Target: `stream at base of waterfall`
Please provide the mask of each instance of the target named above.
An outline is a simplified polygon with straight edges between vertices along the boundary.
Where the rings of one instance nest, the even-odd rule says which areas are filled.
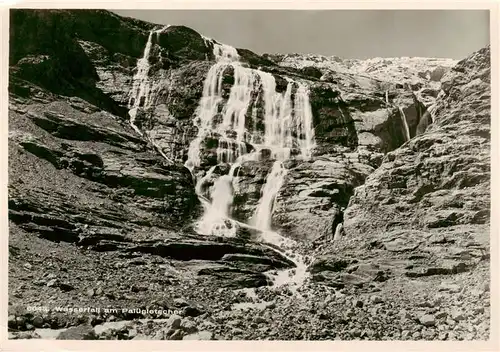
[[[205,235],[235,237],[239,228],[245,228],[256,234],[256,240],[295,263],[296,268],[265,273],[275,287],[286,285],[294,292],[301,286],[306,278],[306,262],[308,258],[295,253],[298,243],[272,230],[272,214],[277,195],[285,180],[286,174],[285,161],[294,158],[305,160],[309,159],[315,144],[311,108],[309,102],[309,89],[304,83],[287,79],[287,87],[284,93],[276,92],[276,82],[274,76],[261,70],[247,67],[241,62],[236,49],[209,38],[203,37],[207,46],[212,46],[215,62],[211,67],[204,81],[202,96],[196,109],[193,123],[198,129],[197,135],[189,145],[188,156],[185,165],[196,179],[196,191],[204,208],[204,214],[196,225],[196,232]],[[231,219],[230,213],[239,167],[245,162],[259,160],[264,149],[274,162],[261,191],[261,196],[254,214],[248,224]],[[162,32],[164,28],[156,31],[151,31],[142,58],[138,61],[129,102],[130,125],[141,135],[143,134],[134,123],[138,106],[151,106],[150,83],[148,79],[149,67],[149,56],[151,51],[153,34]],[[217,156],[217,164],[206,171],[200,170],[202,144],[207,137],[218,139]],[[231,67],[233,71],[234,80],[226,102],[223,98],[223,79],[225,71]],[[229,172],[224,175],[214,175],[217,165],[230,165]],[[208,191],[208,198],[203,185],[217,177]],[[257,130],[257,121],[260,117],[263,121],[263,131]],[[263,116],[258,116],[258,104],[263,107]],[[254,123],[245,123],[249,115]],[[247,152],[248,144],[252,147],[251,152]]]

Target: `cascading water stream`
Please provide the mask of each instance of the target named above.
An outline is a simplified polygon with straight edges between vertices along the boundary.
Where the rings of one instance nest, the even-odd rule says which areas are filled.
[[[261,196],[253,220],[256,228],[262,231],[260,235],[263,241],[277,246],[283,250],[285,256],[296,264],[297,268],[281,271],[272,277],[275,286],[288,284],[293,291],[301,286],[307,275],[307,267],[304,257],[295,255],[294,250],[297,244],[292,240],[288,239],[271,230],[273,209],[276,202],[276,197],[284,182],[287,172],[283,162],[290,158],[290,148],[293,144],[291,139],[292,121],[290,108],[291,104],[286,99],[289,99],[288,90],[290,86],[290,81],[285,94],[285,100],[281,102],[280,109],[277,114],[273,111],[274,118],[267,123],[271,127],[270,132],[266,134],[266,141],[274,147],[273,155],[276,159],[262,189]],[[309,103],[309,93],[306,86],[299,83],[295,96],[293,113],[295,122],[294,127],[297,137],[297,147],[300,151],[300,157],[305,160],[309,159],[312,155],[312,150],[315,146],[311,107]]]
[[[284,178],[286,174],[286,171],[281,160],[275,161],[263,187],[261,194],[262,194],[255,213],[254,218],[255,227],[260,230],[265,231],[271,231],[271,219],[273,207],[276,196],[284,181]]]
[[[203,233],[209,233],[216,232],[219,236],[230,237],[234,237],[236,234],[236,227],[234,222],[227,224],[232,221],[229,218],[229,208],[231,205],[233,200],[232,183],[232,177],[229,175],[223,175],[216,180],[212,188],[211,197],[211,203],[207,206],[204,214],[197,226],[198,230]]]
[[[137,61],[137,70],[132,80],[133,82],[128,104],[130,120],[130,124],[138,134],[142,136],[143,134],[135,124],[138,107],[146,105],[149,95],[149,89],[150,87],[148,74],[150,67],[149,60],[152,44],[152,38],[154,31],[150,31],[142,58]]]
[[[407,122],[406,117],[402,108],[400,107],[398,107],[400,113],[400,117],[403,125],[405,138],[405,142],[409,141],[411,138],[409,128]]]
[[[147,108],[152,104],[151,93],[152,87],[152,83],[149,77],[150,66],[149,61],[150,53],[151,55],[153,33],[156,33],[157,39],[158,41],[160,33],[169,27],[171,25],[169,25],[157,30],[151,30],[149,33],[147,42],[143,54],[142,58],[137,61],[136,72],[132,79],[132,88],[129,94],[129,98],[128,105],[130,118],[129,122],[131,126],[139,135],[144,136],[143,132],[138,128],[135,122],[137,116],[138,108],[141,107]],[[146,134],[146,137],[153,146],[168,162],[172,163],[172,160],[168,158],[158,145],[153,140],[150,136]]]
[[[160,29],[150,31],[148,37],[142,58],[137,61],[136,72],[132,79],[132,88],[129,95],[128,108],[131,109],[135,109],[139,107],[147,107],[151,105],[151,87],[152,83],[149,78],[150,65],[149,60],[151,54],[153,34],[156,33],[158,39],[161,32],[167,29],[170,26],[168,25]],[[135,119],[135,112],[133,118],[131,114],[131,123],[136,131],[137,129],[133,124],[133,119]]]
[[[289,79],[284,93],[277,93],[275,77],[268,73],[246,67],[241,63],[236,49],[204,37],[206,43],[213,45],[213,52],[216,62],[210,69],[204,82],[202,96],[195,113],[194,124],[198,130],[197,135],[189,145],[188,156],[185,166],[195,175],[195,170],[200,167],[202,143],[209,137],[217,139],[217,165],[213,165],[203,177],[198,177],[195,189],[205,209],[204,214],[197,225],[197,230],[200,234],[236,237],[238,227],[245,227],[259,233],[259,240],[296,264],[296,268],[267,275],[278,286],[288,283],[298,288],[305,278],[305,266],[303,258],[294,254],[295,242],[282,236],[271,230],[271,218],[277,194],[284,182],[287,172],[283,162],[291,158],[292,150],[299,150],[301,158],[308,159],[314,146],[314,137],[308,88],[301,83]],[[230,209],[232,204],[238,168],[246,161],[257,161],[262,150],[270,150],[270,157],[275,160],[261,192],[261,198],[250,226],[230,218]],[[159,82],[154,82],[149,78],[150,68],[149,60],[153,45],[154,33],[158,42],[160,33],[168,27],[150,31],[142,58],[138,60],[128,101],[130,124],[138,134],[145,136],[135,123],[139,108],[147,108],[152,106],[154,97],[160,87]],[[223,81],[225,70],[232,67],[234,82],[231,87],[227,101],[223,97]],[[221,176],[216,175],[217,166],[225,163],[230,165],[229,173]],[[258,131],[259,106],[263,107],[263,118],[264,131]],[[170,161],[163,152],[146,133],[146,136],[163,157]],[[248,129],[246,118],[248,113],[253,120],[252,128]],[[214,183],[207,192],[205,185],[209,182]],[[249,144],[253,150],[247,153]]]
[[[305,266],[303,258],[294,254],[293,249],[298,244],[271,230],[271,219],[276,197],[285,179],[287,172],[284,162],[291,158],[292,150],[298,150],[301,158],[309,160],[314,144],[314,137],[311,108],[309,102],[309,91],[305,85],[288,79],[285,93],[276,92],[276,82],[274,76],[269,73],[245,67],[239,60],[237,50],[229,46],[220,44],[208,38],[204,38],[206,44],[213,44],[213,52],[216,62],[210,69],[204,82],[202,97],[195,113],[194,124],[198,130],[197,135],[189,145],[188,156],[185,166],[195,175],[200,174],[202,143],[209,137],[217,140],[217,164],[211,167],[203,177],[198,177],[196,191],[203,203],[205,211],[196,228],[199,233],[207,235],[228,236],[236,236],[238,227],[250,228],[259,233],[259,240],[289,259],[296,263],[296,268],[269,275],[276,285],[288,283],[298,288],[305,278]],[[235,185],[236,170],[246,161],[259,159],[260,153],[264,150],[269,150],[271,159],[275,160],[261,192],[261,197],[250,226],[231,219],[230,213]],[[234,82],[231,87],[227,101],[223,97],[223,81],[225,70],[232,68]],[[229,173],[216,177],[217,165],[229,164]],[[259,105],[263,107],[263,131],[257,131]],[[253,119],[253,129],[246,125],[247,115]],[[205,184],[213,181],[212,187],[206,192]],[[247,153],[247,145],[252,146],[252,151]]]
[[[222,101],[222,74],[226,67],[225,63],[218,62],[211,67],[204,82],[202,97],[195,113],[194,125],[199,129],[197,135],[194,140],[190,143],[188,151],[188,158],[184,165],[191,171],[193,171],[195,167],[199,167],[201,162],[200,155],[200,149],[202,141],[209,135],[212,130],[213,124],[213,117],[217,114],[219,105]]]
[[[315,139],[313,123],[313,116],[309,98],[309,89],[304,85],[300,83],[299,84],[295,97],[295,104],[296,128],[297,132],[301,138],[298,139],[300,151],[301,151],[301,157],[306,160],[310,159],[312,156],[312,151],[315,146]],[[302,118],[297,118],[298,116]]]
[[[129,108],[136,108],[140,106],[146,106],[148,101],[150,85],[148,74],[150,69],[149,58],[151,50],[152,44],[152,38],[154,31],[150,31],[146,45],[143,53],[143,57],[137,61],[137,70],[133,78],[133,82],[132,89],[130,95],[128,104]],[[133,123],[131,120],[131,124]]]

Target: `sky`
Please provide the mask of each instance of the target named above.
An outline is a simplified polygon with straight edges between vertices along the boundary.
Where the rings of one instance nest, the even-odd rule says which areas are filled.
[[[185,25],[206,36],[238,48],[246,48],[260,54],[267,53],[310,53],[347,58],[395,57],[410,56],[462,59],[471,53],[489,44],[489,12],[484,10],[112,10],[117,14],[160,24]]]

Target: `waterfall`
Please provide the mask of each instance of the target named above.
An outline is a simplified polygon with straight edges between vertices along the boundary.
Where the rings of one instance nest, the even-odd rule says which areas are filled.
[[[214,206],[209,208],[212,210],[220,214],[221,218],[226,218],[228,215],[228,207],[232,204],[231,177],[230,175],[224,175],[219,178],[215,181],[211,195],[211,199]]]
[[[194,123],[198,130],[197,136],[190,144],[188,150],[188,158],[184,164],[192,173],[201,163],[200,153],[202,142],[209,136],[218,137],[217,158],[218,163],[228,162],[233,164],[238,156],[246,152],[246,147],[243,142],[246,111],[250,103],[254,82],[253,71],[239,65],[237,61],[239,57],[235,48],[216,42],[208,38],[204,38],[206,43],[210,41],[213,45],[213,53],[217,62],[211,67],[204,82],[202,97],[195,113]],[[215,181],[211,189],[210,196],[211,201],[205,205],[204,215],[197,225],[197,230],[201,233],[207,235],[236,236],[234,223],[229,218],[229,208],[233,200],[232,174],[222,176]],[[225,70],[233,66],[235,82],[231,89],[230,96],[222,111],[223,116],[222,122],[216,125],[214,119],[218,115],[220,106],[222,102],[222,81]],[[215,167],[214,165],[197,183],[196,190],[199,196],[202,189],[203,183],[213,174]],[[236,140],[229,137],[230,131],[236,131]]]
[[[202,141],[209,135],[212,130],[213,118],[217,114],[219,105],[222,100],[222,74],[227,66],[223,63],[218,62],[211,67],[204,82],[203,88],[202,97],[195,113],[194,124],[198,129],[198,133],[194,140],[190,143],[188,151],[188,158],[184,165],[192,172],[194,168],[200,166],[200,146]]]
[[[141,105],[146,106],[149,95],[150,88],[148,75],[150,67],[149,60],[152,44],[152,36],[155,31],[150,31],[146,45],[143,53],[143,57],[137,61],[136,72],[132,80],[132,88],[128,102],[129,114],[130,118],[129,122],[131,126],[139,135],[143,135],[139,128],[136,126],[135,121],[137,113],[137,110]]]
[[[406,117],[402,108],[400,107],[398,107],[400,113],[400,117],[403,125],[403,129],[405,138],[405,141],[409,141],[411,138],[409,128],[407,122]]]
[[[334,240],[336,241],[340,239],[343,228],[343,224],[342,223],[338,223],[336,227],[333,239]]]
[[[190,144],[185,165],[197,179],[196,192],[204,205],[204,214],[195,227],[199,234],[236,237],[238,227],[247,227],[259,233],[258,239],[294,262],[297,267],[274,275],[269,274],[276,285],[292,282],[295,286],[299,286],[306,276],[306,266],[302,257],[292,254],[296,242],[286,238],[271,230],[272,214],[277,195],[284,182],[286,174],[285,161],[296,155],[305,160],[310,159],[315,145],[312,112],[309,100],[309,89],[305,84],[288,79],[285,92],[276,92],[276,80],[272,74],[247,67],[239,61],[239,55],[235,48],[217,42],[212,39],[203,37],[206,45],[213,47],[213,55],[216,61],[210,68],[204,81],[202,94],[192,122],[197,129],[197,134]],[[259,159],[262,150],[268,150],[274,162],[261,191],[261,196],[250,225],[231,219],[231,209],[238,168],[246,161]],[[217,140],[216,161],[203,176],[202,157],[203,143],[208,137]],[[226,101],[223,97],[223,80],[226,69],[233,69],[233,81]],[[229,173],[216,177],[217,166],[229,163]],[[205,184],[214,179],[213,184],[207,192]],[[251,117],[254,123],[248,123],[247,116]],[[263,124],[263,131],[257,129]],[[257,123],[262,117],[262,124]]]
[[[309,89],[304,85],[300,83],[295,96],[295,107],[296,129],[299,136],[298,142],[302,157],[307,160],[311,158],[313,149],[315,146],[315,140],[313,124],[313,117],[311,107],[309,100]]]
[[[223,117],[222,123],[218,129],[219,134],[223,136],[219,141],[219,147],[217,152],[218,158],[218,162],[225,162],[232,163],[241,155],[246,154],[246,145],[244,140],[245,134],[245,117],[251,103],[252,93],[255,88],[258,76],[254,70],[243,67],[238,64],[233,63],[232,66],[234,70],[234,83],[231,88],[228,100],[222,113]],[[234,141],[228,137],[228,133],[236,132]]]
[[[236,234],[236,228],[235,223],[228,218],[229,207],[231,206],[233,198],[232,189],[232,177],[229,175],[223,175],[215,181],[211,191],[211,203],[207,206],[202,218],[197,225],[197,230],[204,234],[213,234],[226,237],[234,237]]]
[[[211,39],[214,48],[213,49],[213,53],[217,62],[234,62],[240,59],[236,49],[234,47],[227,45],[219,43]]]
[[[166,26],[157,30],[151,30],[149,33],[147,42],[142,57],[137,61],[136,72],[132,79],[132,88],[129,94],[128,106],[130,119],[129,122],[136,132],[142,136],[143,134],[135,124],[138,107],[148,107],[152,104],[151,97],[151,87],[152,83],[150,80],[148,75],[150,70],[149,58],[151,53],[153,33],[156,33],[158,41],[160,33],[170,26]]]
[[[295,96],[294,105],[294,112],[295,124],[292,126],[292,112],[290,96],[291,86],[290,80],[287,85],[287,89],[283,97],[276,97],[273,99],[277,104],[266,109],[265,114],[265,125],[266,131],[264,144],[271,147],[272,155],[276,160],[267,178],[261,192],[261,198],[258,204],[254,217],[254,222],[256,227],[264,231],[269,231],[271,227],[271,219],[273,207],[277,194],[283,183],[286,175],[286,171],[282,162],[290,158],[290,149],[293,145],[293,140],[291,135],[292,127],[294,127],[297,137],[297,144],[303,159],[309,159],[315,145],[314,138],[314,132],[312,124],[312,113],[309,101],[309,93],[307,87],[299,83]],[[267,88],[273,88],[273,82],[267,82]],[[270,94],[268,91],[264,94]]]
[[[196,184],[195,189],[196,194],[201,195],[202,195],[203,191],[203,186],[204,184],[213,174],[217,165],[215,165],[210,168],[205,175],[205,176],[199,179]]]
[[[160,35],[163,31],[167,30],[167,29],[172,26],[169,24],[165,26],[160,29],[159,29],[155,31],[157,36],[157,41],[159,41]]]
[[[137,107],[130,109],[128,113],[130,118],[129,121],[129,122],[131,126],[138,134],[142,136],[143,134],[140,130],[136,125],[135,123],[137,112]]]
[[[429,110],[425,111],[425,112],[420,118],[420,119],[416,128],[416,135],[419,135],[423,133],[427,130],[428,126],[432,124],[433,123],[433,119],[431,110],[432,106],[431,106]]]
[[[287,79],[287,85],[284,93],[276,92],[276,80],[272,74],[246,67],[241,63],[236,49],[227,45],[221,44],[209,38],[204,38],[206,44],[213,44],[213,52],[216,62],[209,70],[204,82],[202,97],[195,113],[194,124],[199,131],[189,146],[185,166],[193,172],[202,165],[200,155],[203,141],[208,137],[216,138],[218,143],[216,153],[218,164],[227,163],[231,165],[229,173],[223,182],[214,184],[211,195],[212,200],[205,212],[212,215],[203,219],[204,225],[199,228],[206,234],[213,234],[207,222],[210,218],[219,225],[221,221],[215,220],[216,216],[228,217],[228,209],[232,203],[227,200],[232,197],[233,187],[225,186],[234,176],[234,170],[244,160],[256,159],[260,150],[267,149],[271,151],[271,158],[276,160],[262,192],[262,196],[254,218],[258,228],[269,230],[273,202],[286,174],[283,162],[291,157],[291,149],[298,149],[302,158],[307,159],[311,157],[311,152],[314,147],[314,131],[312,125],[312,113],[309,101],[309,90],[304,84]],[[233,81],[226,103],[222,97],[222,81],[227,68],[233,68]],[[257,105],[260,101],[264,109],[263,120],[264,132],[257,131]],[[248,130],[245,117],[250,113],[253,117],[253,129]],[[247,156],[247,144],[251,145],[254,151]],[[215,211],[210,208],[224,206],[224,211]],[[295,98],[292,102],[292,93],[295,88]],[[213,197],[221,197],[221,202]],[[202,190],[198,184],[198,191]]]
[[[271,221],[272,211],[276,196],[283,183],[286,174],[286,170],[283,166],[283,162],[279,160],[275,161],[263,187],[262,191],[262,195],[257,207],[254,218],[255,226],[258,229],[265,231],[269,231],[271,228]]]
[[[430,122],[431,124],[434,123],[434,116],[436,112],[437,106],[435,102],[433,104],[428,107],[427,111],[429,112],[430,118]]]
[[[132,90],[131,91],[128,104],[129,109],[138,107],[143,106],[147,106],[149,96],[149,92],[150,88],[148,75],[150,67],[149,60],[152,44],[152,38],[154,31],[150,31],[146,45],[143,53],[143,57],[137,61],[137,70],[132,80],[133,80]],[[131,120],[131,124],[133,123]]]
[[[202,94],[192,122],[198,131],[189,146],[185,165],[194,175],[198,174],[196,185],[196,191],[205,207],[205,213],[198,225],[199,233],[221,235],[235,235],[234,226],[230,225],[231,231],[226,231],[231,220],[230,215],[234,186],[235,170],[245,161],[258,160],[261,150],[269,150],[271,159],[275,160],[261,192],[261,199],[253,217],[256,228],[269,232],[271,227],[271,217],[276,196],[284,181],[287,171],[283,163],[292,157],[292,150],[296,150],[302,159],[310,159],[314,145],[314,133],[308,86],[287,78],[285,92],[276,92],[276,78],[269,73],[247,67],[239,61],[238,51],[232,47],[203,36],[206,45],[212,47],[215,62],[210,68],[204,81]],[[155,89],[148,75],[150,70],[149,60],[152,51],[154,34],[158,42],[161,33],[169,27],[149,31],[142,58],[138,60],[128,101],[130,124],[138,134],[144,135],[135,124],[139,108],[151,106]],[[200,169],[202,144],[209,137],[217,140],[217,165],[212,166],[204,175]],[[226,70],[232,68],[234,82],[231,86],[227,100],[223,99],[223,80]],[[218,164],[230,164],[229,174],[217,177],[213,176]],[[214,177],[215,181],[207,193],[203,185]],[[263,130],[258,131],[258,121],[262,117]],[[251,116],[254,123],[247,127],[247,116]],[[151,141],[167,161],[168,159],[151,138]],[[248,145],[253,149],[249,154]]]
[[[294,291],[300,286],[307,276],[305,258],[294,253],[296,242],[271,230],[273,209],[278,193],[284,182],[287,172],[284,162],[296,155],[305,160],[310,159],[315,145],[312,113],[309,98],[309,89],[304,83],[287,79],[285,92],[276,92],[276,80],[272,74],[247,67],[241,63],[236,49],[203,36],[206,46],[212,46],[216,62],[211,66],[204,81],[202,95],[192,121],[198,132],[189,146],[185,165],[197,179],[195,190],[205,210],[195,229],[199,234],[229,237],[236,237],[239,226],[257,231],[259,241],[295,263],[296,268],[266,274],[275,286],[289,284]],[[268,150],[274,162],[261,191],[261,196],[250,225],[231,219],[230,215],[238,169],[246,161],[258,161],[262,150]],[[150,31],[142,58],[138,60],[128,103],[130,124],[138,134],[144,135],[134,123],[140,107],[148,108],[152,105],[154,96],[160,88],[159,82],[170,81],[166,76],[155,84],[148,77],[150,69],[149,59],[152,49],[152,38],[155,33],[157,42],[167,26],[161,29]],[[216,165],[212,165],[204,175],[201,166],[202,143],[209,137],[217,140]],[[226,102],[223,96],[223,81],[226,70],[233,69],[233,82]],[[220,176],[217,171],[220,164],[229,164],[229,173]],[[152,144],[165,159],[169,160],[158,145],[146,134]],[[263,131],[257,130],[262,117]],[[253,123],[248,125],[247,116],[251,116]],[[213,184],[208,190],[206,183]]]

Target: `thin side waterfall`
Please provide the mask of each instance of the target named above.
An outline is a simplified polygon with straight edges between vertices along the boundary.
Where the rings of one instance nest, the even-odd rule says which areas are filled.
[[[400,117],[403,125],[403,129],[405,137],[405,141],[409,141],[411,138],[409,128],[407,122],[406,117],[402,108],[400,107],[398,107],[400,113]]]
[[[135,123],[137,112],[137,107],[130,109],[128,113],[130,118],[129,121],[129,122],[131,126],[138,134],[142,136],[143,134],[141,130],[137,127]]]
[[[135,123],[138,107],[149,107],[152,103],[152,83],[149,77],[150,65],[149,60],[153,43],[152,42],[153,34],[156,34],[158,40],[160,33],[170,26],[166,26],[157,30],[151,30],[149,33],[147,42],[143,54],[142,58],[137,61],[136,72],[132,79],[132,88],[129,94],[128,106],[130,119],[129,122],[136,132],[142,136],[143,134]]]
[[[427,111],[429,112],[430,116],[430,120],[431,124],[434,123],[434,116],[436,109],[436,103],[433,104],[429,107]]]
[[[157,40],[159,40],[160,36],[161,33],[166,30],[170,27],[172,26],[169,24],[165,26],[160,29],[159,29],[155,31],[157,36]]]
[[[143,53],[143,57],[137,61],[136,72],[132,80],[132,88],[128,102],[129,114],[130,118],[129,122],[131,126],[141,137],[143,134],[135,123],[138,107],[146,105],[149,95],[150,84],[148,75],[150,68],[149,60],[152,44],[152,38],[154,31],[150,31],[146,45]]]
[[[339,240],[341,236],[341,233],[343,228],[343,224],[342,223],[338,223],[340,224],[337,224],[334,235],[333,239],[335,240]]]
[[[148,74],[150,69],[149,58],[151,50],[152,44],[152,38],[154,31],[150,31],[146,45],[143,53],[143,57],[137,61],[137,70],[133,78],[133,84],[129,99],[128,105],[129,109],[147,105],[147,103],[149,96],[149,92],[150,84]]]

